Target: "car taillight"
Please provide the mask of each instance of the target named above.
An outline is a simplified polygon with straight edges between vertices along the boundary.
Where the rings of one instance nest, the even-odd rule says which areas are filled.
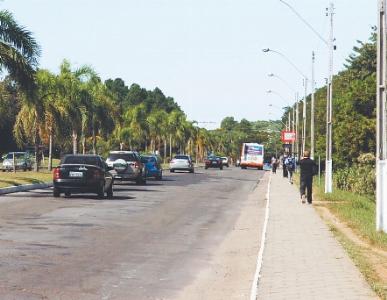
[[[59,179],[60,179],[61,175],[61,173],[60,168],[55,168],[53,171],[53,178],[54,180]]]

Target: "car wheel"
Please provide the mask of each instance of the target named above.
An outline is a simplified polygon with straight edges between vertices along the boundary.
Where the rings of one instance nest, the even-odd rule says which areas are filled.
[[[112,199],[113,197],[113,184],[112,184],[107,191],[107,198]]]
[[[170,172],[173,173],[176,171],[172,169],[171,170],[170,168]]]
[[[65,195],[66,197],[70,197],[71,196],[71,192],[65,192]]]
[[[53,191],[53,197],[57,198],[60,197],[60,190],[58,188],[54,188]]]
[[[194,173],[194,169],[192,169],[188,172],[193,173]]]
[[[208,168],[206,165],[205,169],[207,170]]]
[[[156,176],[156,180],[161,181],[162,179],[162,171],[160,174]]]
[[[221,165],[220,170],[223,170],[223,166],[222,167]]]

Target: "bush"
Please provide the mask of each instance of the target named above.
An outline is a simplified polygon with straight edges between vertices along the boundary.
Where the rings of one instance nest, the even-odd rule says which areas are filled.
[[[376,183],[375,170],[374,166],[368,163],[364,164],[360,164],[360,163],[351,167],[342,169],[336,171],[334,175],[334,180],[335,186],[339,189],[346,191],[352,192],[361,195],[375,196]]]

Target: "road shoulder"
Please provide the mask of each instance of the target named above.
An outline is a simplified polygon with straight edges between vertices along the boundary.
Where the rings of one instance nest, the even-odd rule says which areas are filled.
[[[262,229],[266,203],[265,198],[269,174],[268,172],[261,179],[255,188],[248,196],[247,200],[243,202],[240,215],[232,230],[221,243],[208,264],[208,268],[199,273],[195,280],[180,293],[176,299],[183,299],[187,300],[202,299],[220,300],[229,299],[249,299],[251,287],[255,272],[257,257],[260,245]]]

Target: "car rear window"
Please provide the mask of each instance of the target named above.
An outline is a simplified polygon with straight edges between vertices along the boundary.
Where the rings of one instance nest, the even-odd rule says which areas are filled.
[[[97,166],[102,167],[101,161],[99,157],[87,156],[67,156],[62,160],[61,164],[80,164],[93,165]]]
[[[133,153],[113,153],[108,156],[108,158],[109,160],[114,161],[120,159],[122,159],[126,161],[137,161],[137,158],[135,154]]]
[[[182,155],[179,155],[175,156],[175,159],[180,159],[189,160],[189,157],[187,156]]]

